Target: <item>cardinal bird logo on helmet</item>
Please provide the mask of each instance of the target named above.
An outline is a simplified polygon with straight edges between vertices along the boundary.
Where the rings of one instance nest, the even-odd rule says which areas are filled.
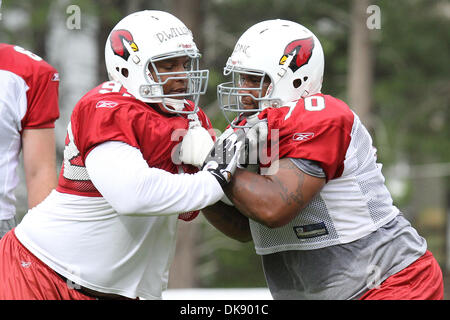
[[[126,41],[134,52],[138,51],[138,47],[135,42],[134,43],[133,37],[129,31],[125,30],[115,30],[111,33],[110,40],[111,47],[115,55],[121,56],[124,60],[128,60],[130,54],[128,50],[124,44]]]
[[[295,73],[299,68],[308,63],[311,57],[314,46],[314,41],[312,37],[308,37],[310,38],[295,40],[289,43],[285,48],[284,53],[279,62],[280,65],[284,65],[290,54],[294,56],[289,65],[289,68]]]

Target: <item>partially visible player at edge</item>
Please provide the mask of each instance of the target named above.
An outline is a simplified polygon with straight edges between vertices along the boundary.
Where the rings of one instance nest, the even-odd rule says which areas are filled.
[[[141,297],[147,299],[159,299],[168,282],[168,272],[174,252],[178,219],[189,221],[197,217],[199,209],[214,203],[224,196],[222,186],[227,184],[236,166],[240,143],[233,144],[230,154],[237,151],[228,166],[211,162],[207,169],[197,172],[213,143],[213,133],[209,119],[198,106],[199,95],[205,92],[209,71],[199,69],[200,55],[189,29],[177,18],[166,12],[148,10],[132,14],[122,19],[111,31],[105,47],[106,66],[111,79],[88,92],[75,106],[68,126],[63,165],[57,187],[46,200],[29,212],[20,224],[0,241],[0,299],[133,299]]]
[[[28,208],[32,208],[42,201],[56,187],[57,181],[56,156],[54,128],[59,115],[58,97],[59,79],[58,71],[40,57],[19,46],[10,44],[0,43],[0,239],[17,224],[16,211],[16,199],[14,193],[19,181],[17,170],[20,152],[23,151],[23,158],[28,201]]]
[[[443,283],[442,272],[425,241],[409,223],[394,204],[386,186],[370,135],[358,117],[343,101],[321,92],[324,64],[324,57],[321,44],[314,34],[300,24],[284,20],[269,20],[254,25],[242,35],[225,67],[225,75],[231,74],[234,81],[218,85],[219,104],[227,116],[231,110],[239,114],[230,127],[243,127],[247,134],[250,146],[266,145],[267,150],[259,150],[259,170],[265,164],[279,169],[264,175],[253,172],[254,164],[244,161],[247,170],[238,169],[225,192],[235,209],[221,202],[202,211],[209,221],[229,236],[242,241],[253,239],[256,251],[261,257],[267,283],[274,299],[443,299]],[[278,145],[278,152],[271,155],[272,145]],[[267,153],[269,161],[261,161]]]

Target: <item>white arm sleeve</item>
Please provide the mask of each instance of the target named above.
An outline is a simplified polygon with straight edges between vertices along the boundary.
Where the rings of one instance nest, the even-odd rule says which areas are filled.
[[[92,183],[102,195],[119,214],[156,215],[166,215],[177,214],[201,209],[218,201],[223,197],[224,193],[218,182],[210,173],[202,171],[192,174],[173,174],[161,169],[149,167],[139,150],[125,143],[116,141],[109,141],[96,146],[88,155],[85,162],[86,168]]]

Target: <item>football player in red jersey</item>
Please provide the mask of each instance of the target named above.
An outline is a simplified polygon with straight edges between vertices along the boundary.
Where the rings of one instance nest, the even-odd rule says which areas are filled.
[[[18,226],[0,241],[0,299],[134,299],[140,297],[147,299],[161,299],[162,291],[167,287],[168,273],[175,246],[177,224],[180,219],[188,221],[194,219],[203,207],[213,204],[224,196],[222,188],[228,183],[236,167],[241,142],[237,140],[224,150],[229,160],[226,165],[211,157],[202,171],[198,171],[213,144],[214,136],[209,119],[198,106],[199,96],[206,91],[208,71],[199,69],[200,54],[193,40],[190,30],[177,18],[166,12],[147,10],[126,16],[111,31],[105,46],[105,59],[110,81],[101,84],[82,97],[73,110],[67,132],[64,160],[57,187],[46,200],[29,212]]]
[[[221,202],[203,210],[208,220],[227,235],[242,241],[253,239],[257,254],[261,255],[266,281],[274,299],[443,299],[443,282],[441,269],[422,238],[396,207],[386,186],[370,135],[355,113],[341,100],[321,93],[324,64],[324,56],[319,40],[304,26],[285,20],[268,20],[252,26],[239,39],[225,67],[225,75],[232,75],[232,81],[218,85],[219,104],[229,120],[231,111],[238,114],[224,134],[238,130],[246,131],[249,149],[242,159],[242,169],[237,170],[225,192],[233,208]],[[252,163],[251,158],[259,160]]]
[[[0,48],[0,178],[0,238],[16,225],[16,200],[14,192],[19,180],[16,169],[19,164],[19,153],[23,151],[23,157],[28,200],[28,207],[32,208],[42,201],[57,184],[56,158],[54,130],[56,120],[59,116],[58,97],[59,78],[57,70],[38,56],[19,46],[1,43]]]

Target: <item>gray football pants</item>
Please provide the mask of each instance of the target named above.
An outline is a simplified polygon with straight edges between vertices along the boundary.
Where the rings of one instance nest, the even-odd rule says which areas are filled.
[[[17,225],[17,221],[15,217],[12,218],[8,220],[0,220],[0,239],[9,231],[15,227]]]

